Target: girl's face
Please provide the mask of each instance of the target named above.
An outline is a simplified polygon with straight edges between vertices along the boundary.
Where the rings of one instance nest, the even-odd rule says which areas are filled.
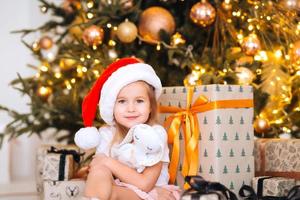
[[[121,89],[117,97],[116,102],[114,108],[114,117],[117,122],[128,129],[137,124],[145,123],[148,119],[151,111],[150,106],[150,100],[147,91],[147,84],[141,81],[137,81],[127,85]]]

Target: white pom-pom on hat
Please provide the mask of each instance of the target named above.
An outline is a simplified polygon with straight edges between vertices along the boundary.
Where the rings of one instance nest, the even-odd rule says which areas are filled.
[[[97,128],[93,127],[85,127],[87,128],[82,128],[78,131],[76,133],[74,139],[76,145],[81,148],[85,150],[86,150],[97,147],[100,143],[101,137],[99,132]]]

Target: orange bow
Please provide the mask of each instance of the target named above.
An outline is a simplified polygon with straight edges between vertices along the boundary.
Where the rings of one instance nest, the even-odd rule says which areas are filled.
[[[164,126],[167,130],[168,136],[168,143],[173,145],[170,164],[169,168],[170,180],[171,184],[175,182],[179,160],[180,146],[180,141],[179,137],[180,131],[179,131],[181,126],[183,130],[184,144],[185,150],[182,168],[182,174],[184,177],[188,175],[196,175],[197,173],[199,159],[198,154],[198,141],[200,133],[198,121],[197,114],[201,112],[204,112],[215,109],[230,108],[238,108],[253,107],[253,99],[229,100],[222,100],[211,102],[210,103],[204,95],[200,95],[192,105],[192,100],[194,89],[194,87],[188,87],[186,108],[181,108],[174,106],[159,106],[160,113],[173,113],[165,120]]]

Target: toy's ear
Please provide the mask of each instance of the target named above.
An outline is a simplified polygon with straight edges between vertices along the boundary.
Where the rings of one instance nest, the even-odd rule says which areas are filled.
[[[166,131],[162,126],[158,125],[154,125],[153,127],[157,136],[160,138],[163,143],[166,143],[167,141],[167,135]]]

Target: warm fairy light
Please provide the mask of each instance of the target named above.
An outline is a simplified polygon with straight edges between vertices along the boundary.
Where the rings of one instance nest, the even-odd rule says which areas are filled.
[[[185,44],[186,40],[185,42],[185,38],[184,40],[182,36],[180,33],[176,32],[171,38],[171,44],[172,46],[176,46],[181,44]]]
[[[112,24],[108,23],[107,22],[107,26],[106,24],[107,28],[111,28],[112,26]]]
[[[36,73],[35,77],[38,78],[40,78],[40,73]]]
[[[89,12],[87,14],[87,18],[90,19],[92,19],[94,16],[94,14]]]
[[[255,28],[254,27],[252,24],[248,26],[248,30],[251,31]]]
[[[80,59],[81,62],[84,62],[85,60],[84,56],[83,58],[82,56]]]
[[[260,30],[260,25],[256,25],[256,29],[259,30]]]
[[[75,84],[76,83],[76,79],[74,78],[72,78],[71,81],[72,84]]]
[[[237,37],[239,41],[242,41],[244,37],[243,34],[239,33],[237,36]]]
[[[40,88],[39,86],[38,93],[41,97],[42,96],[49,96],[49,95],[52,91],[50,87],[41,86]]]
[[[230,2],[230,0],[225,0],[224,2],[227,4],[231,3]]]
[[[87,72],[87,68],[86,67],[82,67],[82,72]]]
[[[288,97],[287,97],[283,99],[285,100],[284,101],[288,103],[292,100]]]
[[[32,49],[35,51],[39,50],[40,46],[39,47],[39,43],[40,42],[37,41],[33,42],[32,47]]]
[[[285,55],[285,59],[288,60],[290,60],[290,56],[289,55]]]
[[[97,64],[101,63],[100,62],[100,60],[98,59],[94,59],[94,63]]]
[[[284,127],[282,128],[283,132],[290,133],[291,131],[292,130],[286,127]]]
[[[269,83],[273,86],[275,86],[275,83],[272,81]]]
[[[96,78],[97,78],[101,75],[100,74],[98,70],[93,70],[93,72]]]
[[[261,75],[262,71],[261,69],[257,69],[256,72],[257,75]]]
[[[91,55],[87,54],[86,57],[88,59],[92,58],[91,57]]]
[[[261,51],[256,55],[254,56],[254,60],[259,61],[267,61],[268,59],[268,57],[266,51]]]
[[[159,42],[156,47],[157,52],[158,51],[161,50],[161,46]]]
[[[282,79],[280,77],[276,77],[276,80],[279,81]]]
[[[268,16],[265,18],[269,21],[272,19],[270,18],[272,17]]]
[[[232,23],[232,19],[227,19],[227,23]]]
[[[109,40],[108,45],[111,46],[115,46],[116,44],[117,43],[113,40]]]
[[[46,13],[48,9],[46,6],[42,6],[40,7],[41,11],[41,12]]]
[[[277,114],[279,111],[276,109],[275,108],[272,112],[272,114]]]
[[[54,75],[56,79],[57,78],[58,79],[62,77],[62,74],[60,72],[56,72]]]
[[[279,48],[278,50],[276,50],[274,54],[276,58],[280,59],[282,56],[282,52]]]
[[[86,4],[89,9],[90,9],[94,6],[94,2],[92,1],[90,1]]]
[[[300,71],[297,71],[296,74],[298,76],[300,76]]]
[[[275,122],[276,124],[280,124],[284,122],[283,121],[282,119],[279,119],[275,120]]]
[[[222,71],[225,73],[229,72],[228,71],[225,67]]]
[[[47,64],[43,63],[40,67],[40,70],[44,72],[47,72],[49,69]]]
[[[236,14],[237,17],[241,16],[241,12],[239,11],[237,11]]]
[[[65,83],[67,89],[70,90],[72,89],[72,86],[68,80],[66,80]]]
[[[97,45],[94,45],[92,46],[93,50],[97,50]]]

